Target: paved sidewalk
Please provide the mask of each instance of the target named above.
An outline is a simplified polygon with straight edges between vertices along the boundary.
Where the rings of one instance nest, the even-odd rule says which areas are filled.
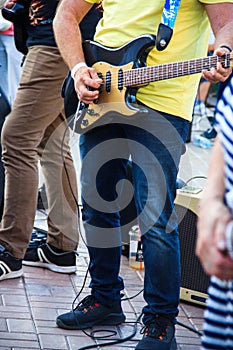
[[[72,302],[82,287],[88,263],[88,257],[85,247],[81,245],[77,259],[78,271],[76,274],[68,275],[63,275],[39,268],[35,268],[24,266],[24,277],[17,279],[2,281],[0,291],[0,349],[9,350],[28,349],[77,350],[87,345],[93,345],[98,342],[95,341],[81,331],[77,331],[63,330],[58,328],[55,323],[56,316],[72,309]],[[108,341],[115,337],[124,338],[130,335],[133,331],[133,325],[141,310],[144,303],[142,293],[134,298],[122,302],[123,309],[127,317],[127,322],[117,327],[96,327],[92,330],[98,330],[97,336],[107,336],[114,330],[116,334],[105,340]],[[138,271],[133,269],[128,266],[128,259],[122,255],[122,265],[121,274],[124,278],[125,282],[125,298],[135,296],[143,287],[143,271]],[[181,303],[178,321],[196,330],[201,330],[202,326],[203,307],[185,303]],[[180,350],[195,350],[199,349],[200,341],[199,335],[187,329],[182,326],[178,325],[176,334]],[[138,330],[136,335],[132,340],[115,345],[104,347],[98,347],[98,349],[134,349],[136,344],[136,340],[141,338],[140,330],[142,326],[138,325]],[[86,286],[81,295],[81,299],[89,293],[88,282],[87,277]],[[86,332],[90,334],[91,329]],[[98,343],[104,342],[99,340]]]

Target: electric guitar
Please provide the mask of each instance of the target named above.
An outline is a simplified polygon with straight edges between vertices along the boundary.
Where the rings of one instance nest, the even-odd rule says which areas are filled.
[[[148,34],[139,37],[131,41],[127,44],[119,48],[108,48],[94,41],[84,41],[83,46],[84,53],[87,64],[95,68],[102,79],[103,79],[98,100],[88,105],[79,102],[74,87],[73,79],[68,75],[63,86],[63,94],[66,118],[75,115],[75,131],[79,133],[83,133],[103,123],[105,118],[111,119],[116,117],[118,114],[127,117],[133,116],[137,113],[147,113],[147,109],[143,106],[136,103],[136,93],[138,87],[153,82],[192,74],[201,73],[203,69],[208,70],[212,67],[216,67],[219,61],[225,67],[233,67],[233,53],[222,56],[213,56],[171,63],[153,66],[146,66],[146,59],[148,54],[155,45],[156,37]]]

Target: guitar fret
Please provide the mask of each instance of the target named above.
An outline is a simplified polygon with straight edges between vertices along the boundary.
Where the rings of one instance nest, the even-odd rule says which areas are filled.
[[[194,71],[193,61],[191,60],[189,64],[189,74],[192,74]]]
[[[167,65],[164,65],[163,67],[162,74],[165,76],[167,76],[168,72],[167,69]],[[159,75],[160,77],[160,74]]]
[[[138,69],[137,78],[135,82],[135,84],[137,80],[139,83],[140,84],[142,80],[141,73],[140,75],[141,71],[139,70]]]
[[[142,68],[143,72],[143,77],[145,78],[149,75],[147,73],[147,69],[146,68]]]
[[[177,78],[178,74],[178,65],[176,62],[174,65],[174,76],[176,76]]]
[[[168,67],[169,65],[169,74],[168,78],[173,78],[174,77],[173,72],[173,64],[169,64]]]
[[[157,66],[156,66],[154,70],[153,67],[150,67],[150,76],[154,79],[152,80],[157,81],[159,77],[159,70]]]
[[[208,68],[209,67],[211,62],[210,57],[209,57],[208,61],[204,59],[203,62],[203,68]]]
[[[182,75],[183,71],[183,66],[180,61],[178,64],[178,69],[179,75]]]

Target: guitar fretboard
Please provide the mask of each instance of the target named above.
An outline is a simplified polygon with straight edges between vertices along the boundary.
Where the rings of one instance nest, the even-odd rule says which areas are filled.
[[[219,61],[224,67],[230,67],[230,54],[227,54],[221,57],[217,56],[213,56],[202,58],[159,65],[139,68],[129,70],[125,70],[119,74],[119,85],[130,86],[135,86],[151,82],[173,78],[192,74],[201,73],[204,69],[209,71],[212,67],[216,68]]]

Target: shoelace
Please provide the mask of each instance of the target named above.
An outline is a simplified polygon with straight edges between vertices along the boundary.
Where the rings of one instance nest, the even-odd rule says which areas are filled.
[[[153,320],[152,322],[146,325],[141,329],[140,333],[143,334],[145,335],[143,336],[149,336],[162,340],[165,335],[166,335],[167,331],[167,324],[164,323],[159,320]]]
[[[91,310],[95,307],[98,307],[99,305],[99,304],[94,296],[90,295],[89,295],[84,298],[84,299],[79,302],[75,309],[75,310],[79,309],[85,311],[83,312],[87,312],[89,308],[90,311]]]

